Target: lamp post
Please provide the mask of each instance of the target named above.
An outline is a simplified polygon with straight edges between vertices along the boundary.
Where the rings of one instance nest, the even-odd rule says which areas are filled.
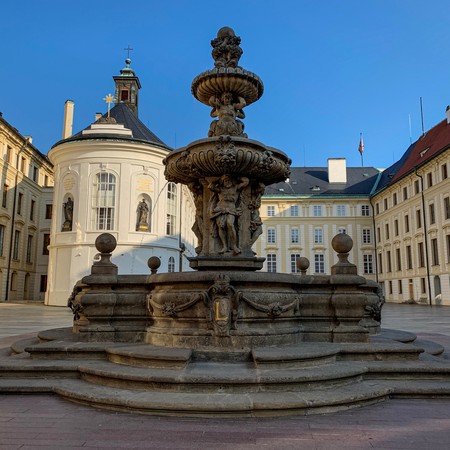
[[[6,283],[5,302],[8,302],[9,298],[10,282],[11,268],[13,252],[14,242],[15,222],[16,208],[18,188],[19,162],[19,157],[22,152],[26,148],[30,138],[26,137],[24,143],[19,150],[17,154],[16,161],[16,171],[14,189],[13,205],[10,238],[9,254],[8,258],[7,275]]]

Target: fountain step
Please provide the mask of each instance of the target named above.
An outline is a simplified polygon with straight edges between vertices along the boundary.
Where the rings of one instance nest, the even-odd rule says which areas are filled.
[[[24,350],[30,354],[32,359],[40,359],[44,360],[49,359],[55,360],[66,359],[107,359],[106,348],[114,348],[124,344],[104,343],[74,342],[61,341],[57,340],[27,346]]]
[[[365,343],[344,343],[340,344],[340,349],[338,359],[342,360],[363,361],[369,361],[373,360],[378,361],[406,361],[404,360],[418,361],[421,353],[425,350],[419,346],[409,343],[386,341],[379,341],[381,342]]]
[[[92,385],[79,380],[70,380],[65,384],[55,386],[54,391],[68,400],[100,408],[112,410],[163,415],[192,416],[206,416],[211,417],[215,415],[238,416],[267,416],[322,413],[344,410],[354,407],[358,407],[387,399],[392,391],[388,386],[380,386],[377,382],[363,382],[353,385],[315,391],[297,392],[293,391],[272,393],[268,392],[246,393],[217,393],[213,395],[209,393],[151,392],[146,392]]]
[[[67,361],[59,360],[55,361],[49,360],[41,361],[37,361],[27,358],[13,358],[1,359],[0,362],[0,379],[5,378],[16,377],[20,379],[47,378],[75,378],[79,377],[78,366],[80,362],[74,361]]]
[[[206,362],[191,363],[185,368],[180,370],[164,368],[158,369],[154,368],[132,367],[99,361],[94,364],[80,365],[79,369],[82,379],[98,385],[145,390],[175,391],[186,392],[238,392],[275,391],[279,392],[290,390],[320,389],[324,387],[343,385],[360,381],[363,375],[367,370],[365,366],[359,363],[340,362],[335,364],[299,369],[257,369],[246,363],[237,363],[229,364]]]
[[[418,339],[414,341],[414,345],[423,349],[426,353],[437,356],[441,355],[444,353],[445,349],[443,346],[437,343],[431,341],[420,339]]]
[[[366,365],[369,371],[364,378],[377,379],[382,379],[397,380],[397,379],[408,380],[421,380],[439,379],[442,380],[450,380],[450,361],[439,358],[433,360],[410,362],[395,362],[394,364],[390,364],[381,362],[367,362]]]

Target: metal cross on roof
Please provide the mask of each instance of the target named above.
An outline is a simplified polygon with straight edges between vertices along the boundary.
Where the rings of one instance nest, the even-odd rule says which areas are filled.
[[[127,51],[127,58],[130,58],[130,51],[134,50],[133,47],[132,49],[128,43],[128,47],[123,49]]]

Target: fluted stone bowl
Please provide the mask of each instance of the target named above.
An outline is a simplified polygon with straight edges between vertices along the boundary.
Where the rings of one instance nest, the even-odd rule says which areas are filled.
[[[257,75],[239,67],[234,68],[216,68],[199,74],[192,82],[191,90],[194,97],[201,102],[209,106],[209,101],[212,96],[219,96],[225,92],[230,92],[245,99],[247,105],[256,101],[262,96],[264,89],[263,83]]]
[[[220,136],[196,141],[181,149],[172,152],[163,160],[166,166],[165,175],[169,181],[185,184],[190,183],[205,177],[217,177],[226,174],[233,174],[233,176],[244,176],[260,180],[267,185],[282,181],[289,177],[291,160],[285,153],[277,149],[266,146],[259,142],[245,138],[225,136]]]

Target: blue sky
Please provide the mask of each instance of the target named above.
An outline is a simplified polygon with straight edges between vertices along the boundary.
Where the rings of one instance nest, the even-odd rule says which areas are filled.
[[[25,135],[33,135],[33,143],[45,154],[61,137],[64,103],[68,98],[75,102],[74,133],[92,123],[95,112],[106,112],[106,105],[101,99],[114,90],[113,75],[118,75],[126,57],[125,47],[131,46],[132,67],[141,80],[139,118],[168,145],[179,147],[206,136],[210,124],[209,108],[195,100],[190,93],[191,82],[198,73],[213,67],[210,42],[221,26],[231,26],[241,38],[244,52],[239,65],[261,76],[266,90],[260,101],[246,108],[245,126],[249,137],[289,153],[295,166],[325,166],[328,157],[346,157],[349,166],[361,166],[361,160],[358,152],[359,134],[363,133],[365,146],[364,165],[385,168],[400,157],[410,143],[409,115],[413,140],[421,134],[420,97],[423,97],[425,130],[445,119],[445,108],[450,102],[450,1],[382,0],[349,0],[297,1],[243,0],[238,2],[162,0],[107,1],[5,0],[1,4],[2,25],[0,45],[2,60],[0,75],[0,109],[5,119]]]

